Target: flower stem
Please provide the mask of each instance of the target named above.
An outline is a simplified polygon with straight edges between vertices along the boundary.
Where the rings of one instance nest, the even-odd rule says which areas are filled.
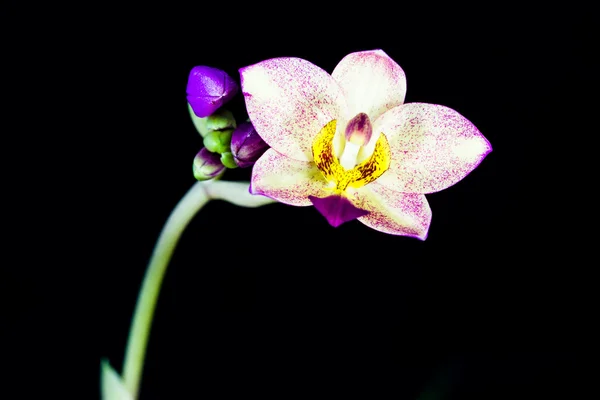
[[[181,234],[198,211],[212,199],[224,200],[236,205],[246,207],[256,207],[275,202],[271,199],[261,196],[250,195],[248,183],[210,180],[196,182],[175,207],[166,222],[154,248],[139,295],[131,326],[124,360],[122,376],[124,384],[134,400],[137,398],[142,374],[147,344],[153,316],[159,292],[167,267]]]

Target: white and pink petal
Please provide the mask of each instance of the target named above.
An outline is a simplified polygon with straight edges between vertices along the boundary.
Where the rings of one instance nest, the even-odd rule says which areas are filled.
[[[332,76],[342,88],[346,100],[348,113],[345,119],[349,120],[359,113],[363,112],[367,114],[371,120],[375,120],[384,112],[403,103],[406,92],[406,79],[405,74],[401,67],[382,50],[372,50],[352,53],[344,57],[334,69]]]
[[[388,140],[391,152],[391,161],[389,169],[376,182],[392,190],[413,193],[430,193],[439,191],[454,185],[475,169],[492,149],[490,143],[470,121],[453,109],[440,105],[421,103],[410,103],[393,108],[382,115],[373,125],[374,132],[384,133]]]
[[[314,138],[325,125],[345,112],[345,102],[341,88],[327,72],[308,61],[298,58],[274,58],[240,69],[242,91],[244,96],[249,117],[257,132],[269,146],[284,155],[297,160],[312,161],[312,143]]]
[[[375,182],[374,182],[358,189],[353,189],[350,193],[354,205],[359,208],[368,211],[367,215],[361,216],[357,219],[367,226],[378,231],[389,234],[414,237],[423,240],[427,237],[432,215],[429,205],[425,196],[421,194],[395,192]]]
[[[253,166],[250,189],[250,193],[263,195],[283,203],[296,206],[307,206],[312,205],[309,196],[322,197],[326,196],[324,190],[326,182],[321,172],[313,162],[295,160],[283,155],[272,149],[268,149]]]

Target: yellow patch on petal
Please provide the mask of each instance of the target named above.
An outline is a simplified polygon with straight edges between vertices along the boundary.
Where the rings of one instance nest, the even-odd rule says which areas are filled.
[[[369,158],[358,164],[351,169],[346,169],[341,165],[339,160],[333,153],[332,143],[336,130],[336,120],[332,120],[324,127],[314,139],[312,147],[313,157],[314,161],[335,192],[344,192],[348,186],[355,188],[361,187],[375,180],[383,174],[390,167],[391,155],[390,148],[386,137],[382,132],[376,143],[372,154]]]

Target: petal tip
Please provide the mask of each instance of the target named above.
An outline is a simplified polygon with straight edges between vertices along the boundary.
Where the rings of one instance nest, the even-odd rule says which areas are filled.
[[[368,211],[358,208],[351,203],[346,197],[338,195],[334,195],[323,198],[313,196],[309,196],[309,199],[315,207],[327,220],[331,226],[338,227],[345,222],[347,222],[369,214]]]
[[[493,150],[492,146],[488,139],[484,137],[485,142],[486,146],[486,150],[483,155],[483,157],[488,156],[486,155],[490,154]]]
[[[238,72],[240,76],[240,78],[243,82],[243,77],[247,69],[251,68],[251,65],[247,65],[249,66],[245,66],[238,69]]]
[[[488,139],[484,137],[480,132],[479,134],[479,139],[480,151],[478,152],[479,156],[475,162],[473,169],[480,165],[483,160],[493,151],[491,144]]]
[[[422,234],[411,236],[422,241],[424,241],[426,240],[428,236],[429,231],[428,229],[421,233]]]

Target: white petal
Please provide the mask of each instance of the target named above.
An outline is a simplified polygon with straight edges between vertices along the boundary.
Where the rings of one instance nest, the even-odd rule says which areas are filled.
[[[383,132],[387,136],[391,152],[391,163],[389,169],[376,182],[396,191],[415,193],[430,193],[442,190],[458,182],[479,165],[492,148],[487,140],[472,123],[456,111],[445,106],[421,103],[409,103],[394,108],[383,114],[374,124],[374,132]]]
[[[332,120],[337,119],[345,108],[345,101],[340,87],[328,73],[317,66],[305,60],[297,58],[274,58],[240,69],[242,91],[244,95],[248,114],[257,132],[269,146],[285,156],[302,161],[312,161],[312,141],[321,129]]]
[[[268,149],[253,166],[251,182],[251,193],[263,195],[283,203],[298,206],[306,206],[313,205],[308,196],[325,197],[324,190],[326,182],[322,174],[315,163],[295,160],[283,155],[272,149]]]
[[[404,193],[396,192],[386,188],[376,181],[361,188],[353,190],[353,204],[357,207],[369,211],[369,214],[358,218],[360,222],[376,230],[389,234],[414,237],[425,240],[427,236],[432,214],[426,198],[423,194]]]
[[[386,111],[403,103],[406,91],[406,79],[405,74],[401,67],[382,50],[372,50],[352,53],[343,58],[333,71],[332,75],[342,88],[347,103],[348,111],[347,120],[351,119],[360,112],[366,113],[373,121]]]

